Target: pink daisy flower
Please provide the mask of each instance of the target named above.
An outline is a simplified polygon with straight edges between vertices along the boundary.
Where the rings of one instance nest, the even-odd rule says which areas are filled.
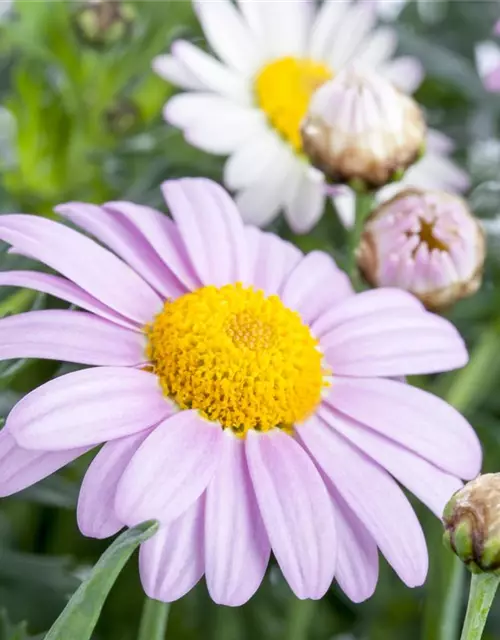
[[[237,606],[248,600],[262,582],[272,551],[288,583],[299,598],[321,598],[334,579],[354,602],[371,596],[378,580],[378,549],[408,586],[420,585],[425,579],[428,560],[423,532],[399,482],[438,515],[453,492],[480,471],[481,448],[471,427],[453,408],[435,396],[390,378],[411,374],[432,373],[463,366],[467,360],[466,348],[452,324],[426,311],[412,295],[388,288],[355,295],[347,278],[328,255],[317,251],[304,256],[297,248],[275,236],[244,225],[233,202],[222,188],[202,178],[166,182],[162,187],[173,220],[152,209],[121,201],[101,206],[69,202],[57,211],[99,241],[51,220],[25,215],[1,216],[0,237],[19,252],[42,262],[62,275],[19,271],[0,274],[0,285],[29,287],[55,295],[84,309],[35,311],[0,320],[0,358],[52,358],[91,366],[48,382],[22,399],[12,411],[0,436],[0,494],[10,495],[48,475],[95,446],[103,445],[85,475],[78,502],[78,523],[83,534],[101,539],[152,517],[161,523],[160,531],[140,548],[140,573],[146,593],[153,598],[170,602],[181,597],[205,575],[211,597],[218,603]]]

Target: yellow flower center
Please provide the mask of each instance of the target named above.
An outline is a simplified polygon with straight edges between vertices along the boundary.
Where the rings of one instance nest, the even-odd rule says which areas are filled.
[[[260,107],[266,114],[271,124],[292,146],[299,153],[302,149],[300,126],[307,112],[312,95],[318,88],[333,76],[332,72],[325,64],[306,59],[300,59],[292,57],[285,57],[274,61],[263,67],[256,77],[254,86],[257,102]]]
[[[262,291],[236,284],[217,288],[212,286],[204,287],[165,304],[163,309],[148,328],[148,356],[165,394],[173,399],[181,409],[196,409],[207,419],[214,421],[242,436],[251,428],[266,431],[276,427],[292,429],[294,423],[301,422],[313,412],[319,402],[326,375],[317,341],[302,322],[298,314],[286,308],[277,295],[266,297]]]

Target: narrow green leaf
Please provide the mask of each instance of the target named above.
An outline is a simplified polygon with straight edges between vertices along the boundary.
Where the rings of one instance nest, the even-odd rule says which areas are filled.
[[[78,589],[62,613],[47,634],[45,640],[89,640],[95,627],[107,596],[122,569],[132,554],[139,545],[154,535],[158,529],[158,522],[150,521],[139,525],[123,533],[107,550],[96,564],[89,577]]]

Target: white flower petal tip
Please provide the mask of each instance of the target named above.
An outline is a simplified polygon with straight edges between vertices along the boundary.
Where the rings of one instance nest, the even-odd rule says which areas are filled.
[[[373,72],[354,67],[343,69],[333,80],[324,84],[313,96],[307,116],[302,125],[302,137],[305,151],[314,165],[336,182],[360,181],[365,184],[380,187],[399,176],[418,158],[425,141],[426,127],[422,112],[414,100],[396,89],[390,82]]]
[[[493,42],[488,41],[477,44],[475,50],[476,65],[479,74],[487,91],[494,92],[500,92],[500,46]]]
[[[484,233],[478,220],[473,216],[465,202],[457,196],[443,192],[425,191],[408,189],[377,209],[366,224],[357,253],[358,264],[367,280],[374,286],[391,286],[406,289],[421,299],[430,310],[441,310],[449,307],[462,298],[472,295],[481,287],[486,250]]]

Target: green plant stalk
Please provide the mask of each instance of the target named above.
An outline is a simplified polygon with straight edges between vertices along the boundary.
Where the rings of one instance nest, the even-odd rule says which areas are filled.
[[[307,640],[309,637],[309,631],[311,623],[317,609],[317,601],[313,600],[303,600],[293,597],[290,602],[287,619],[285,640]]]
[[[447,391],[445,399],[460,412],[467,414],[481,403],[490,390],[488,381],[496,377],[491,373],[498,369],[498,360],[497,356],[500,345],[500,335],[496,329],[492,328],[485,332],[472,352],[469,364],[455,375],[451,386]],[[462,604],[462,596],[465,579],[465,566],[457,559],[448,566],[444,566],[442,570],[449,571],[449,576],[446,582],[446,590],[436,633],[431,636],[440,640],[456,640],[458,634]],[[425,628],[426,640],[432,640],[427,627]]]
[[[144,604],[140,626],[138,640],[165,640],[169,614],[170,608],[170,604],[151,599],[146,597]]]
[[[461,637],[461,640],[481,640],[486,621],[496,592],[500,581],[500,577],[492,574],[484,573],[472,575],[467,613]]]
[[[363,230],[365,221],[373,209],[374,199],[372,192],[358,192],[356,195],[356,204],[354,225],[351,232],[349,242],[349,251],[347,267],[347,272],[356,288],[359,283],[359,274],[356,263],[356,252]]]

